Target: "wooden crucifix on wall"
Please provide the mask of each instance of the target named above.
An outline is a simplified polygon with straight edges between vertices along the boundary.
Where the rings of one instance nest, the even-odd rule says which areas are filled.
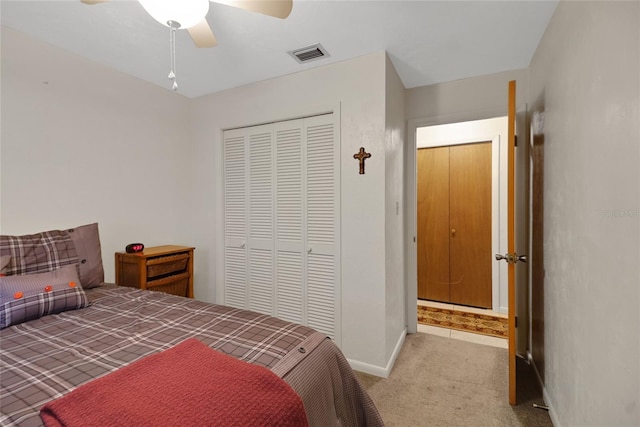
[[[365,174],[365,159],[370,158],[371,154],[366,152],[364,148],[365,147],[360,147],[359,152],[353,155],[353,158],[359,160],[359,174]]]

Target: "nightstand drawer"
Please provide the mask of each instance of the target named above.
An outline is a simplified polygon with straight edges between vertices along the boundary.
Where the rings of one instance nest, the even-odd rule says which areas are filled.
[[[188,273],[178,274],[155,280],[151,280],[146,283],[146,289],[152,291],[158,291],[181,296],[187,296],[187,292],[190,275]]]
[[[184,253],[180,254],[158,257],[147,260],[147,276],[149,280],[171,274],[176,274],[185,272],[187,267],[190,256],[189,253]]]

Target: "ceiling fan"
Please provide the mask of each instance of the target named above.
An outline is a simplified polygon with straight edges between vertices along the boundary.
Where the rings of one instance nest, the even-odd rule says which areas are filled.
[[[175,64],[175,33],[177,29],[187,29],[196,46],[200,48],[212,47],[217,45],[216,39],[206,19],[209,7],[209,0],[138,0],[145,10],[157,21],[170,29],[170,41],[171,67],[168,77],[171,81],[173,90],[177,91],[178,87],[176,79]],[[210,0],[216,3],[222,4],[283,19],[288,17],[292,9],[292,0]],[[109,0],[81,0],[81,2],[90,5],[105,2]]]
[[[217,41],[206,19],[209,7],[209,0],[137,0],[143,7],[156,21],[170,28],[176,28],[187,29],[196,46],[200,48],[216,47]],[[283,19],[288,17],[292,9],[292,0],[210,0],[214,2]],[[87,5],[102,3],[109,0],[80,0]]]

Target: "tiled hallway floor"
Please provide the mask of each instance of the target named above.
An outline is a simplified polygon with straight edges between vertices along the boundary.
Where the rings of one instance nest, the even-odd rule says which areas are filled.
[[[457,330],[422,324],[418,323],[417,327],[417,331],[447,338],[456,339],[501,348],[508,348],[508,344],[507,339],[485,335],[466,332]],[[423,300],[417,300],[418,305],[428,306],[437,308],[455,310],[480,314],[484,314],[507,318],[506,314],[494,312],[494,311],[470,307]]]

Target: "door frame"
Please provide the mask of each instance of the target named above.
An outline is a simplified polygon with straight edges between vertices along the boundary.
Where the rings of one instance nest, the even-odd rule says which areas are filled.
[[[406,184],[404,197],[406,202],[405,215],[405,249],[406,253],[405,266],[406,287],[405,292],[406,298],[405,305],[407,333],[417,333],[417,246],[416,242],[417,226],[417,202],[416,198],[417,182],[416,156],[417,148],[417,128],[422,127],[488,119],[505,116],[505,110],[496,108],[472,113],[461,113],[420,118],[408,120],[407,145],[405,152],[405,158],[404,179]],[[478,135],[473,142],[493,140],[496,134],[490,135]],[[506,134],[505,141],[500,143],[506,145]],[[505,281],[506,279],[506,267],[505,269]],[[506,217],[504,221],[506,228]]]

